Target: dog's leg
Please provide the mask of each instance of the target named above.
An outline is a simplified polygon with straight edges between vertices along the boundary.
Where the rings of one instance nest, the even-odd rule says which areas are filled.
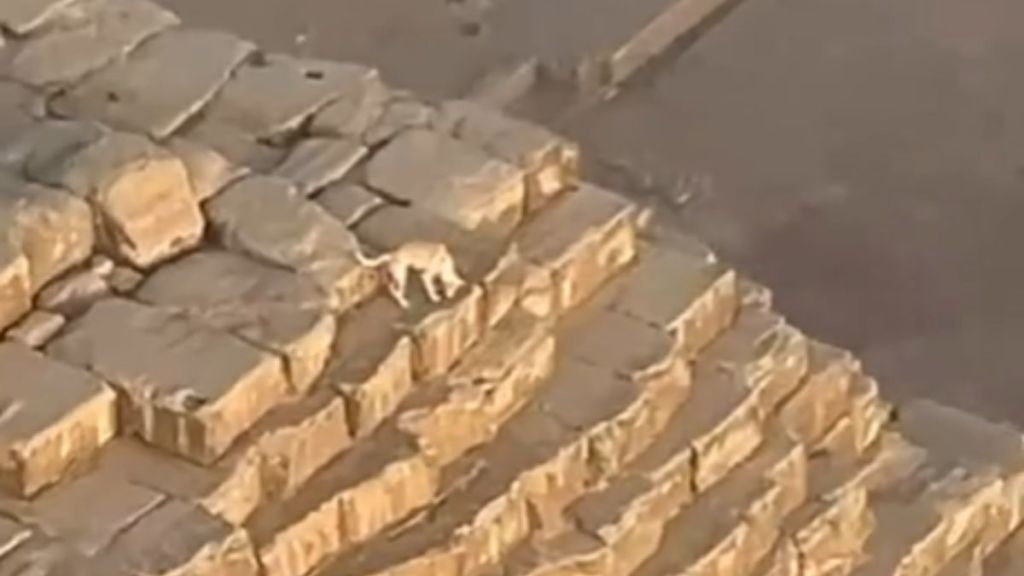
[[[410,303],[406,295],[408,280],[408,267],[393,263],[388,267],[387,274],[389,279],[388,288],[393,298],[397,301],[401,308],[406,309],[410,308]]]
[[[420,279],[425,291],[432,302],[437,303],[442,301],[447,296],[438,290],[438,282],[437,272],[433,270],[422,270],[420,273]]]
[[[444,266],[439,268],[438,275],[444,290],[446,298],[453,298],[466,283],[456,269],[453,262],[449,260]]]

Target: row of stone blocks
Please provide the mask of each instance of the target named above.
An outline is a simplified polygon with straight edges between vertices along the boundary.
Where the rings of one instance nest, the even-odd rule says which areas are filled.
[[[974,569],[1020,522],[1020,439],[1014,433],[929,404],[910,406],[895,424],[875,385],[848,354],[808,340],[771,311],[766,292],[742,281],[691,239],[641,232],[642,214],[619,196],[577,181],[576,148],[546,131],[460,101],[434,106],[387,87],[367,68],[260,54],[249,44],[221,33],[183,29],[172,15],[141,0],[2,0],[0,20],[8,35],[3,50],[4,185],[0,198],[6,237],[0,302],[0,486],[0,574],[305,576],[343,574],[902,574]],[[380,279],[353,256],[358,246],[382,253],[424,238],[446,244],[471,285],[452,300],[434,305],[417,292],[412,309],[401,310],[379,291]]]

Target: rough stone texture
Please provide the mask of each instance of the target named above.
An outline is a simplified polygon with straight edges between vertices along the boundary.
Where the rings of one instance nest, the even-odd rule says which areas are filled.
[[[373,293],[377,286],[376,275],[359,265],[354,254],[356,240],[349,230],[317,204],[301,196],[287,181],[270,177],[249,177],[231,186],[206,205],[207,215],[221,240],[229,248],[246,253],[259,260],[309,275],[334,299],[335,306],[342,311],[357,304]]]
[[[48,346],[48,351],[57,357],[105,377],[119,392],[125,427],[148,442],[199,462],[210,462],[224,453],[242,433],[286,395],[288,387],[281,360],[236,338],[170,312],[118,299],[107,299],[98,303],[63,335]],[[182,394],[192,397],[179,400]]]
[[[332,216],[350,228],[355,226],[364,218],[385,204],[385,200],[374,194],[364,187],[353,184],[338,183],[327,187],[316,196],[316,201]]]
[[[17,343],[0,343],[0,442],[0,486],[20,496],[29,496],[58,481],[74,466],[88,461],[117,431],[114,393],[93,375],[55,361]]]
[[[175,15],[147,0],[81,0],[59,11],[51,26],[37,34],[8,44],[2,49],[11,53],[7,71],[10,77],[35,87],[51,89],[63,87],[123,56],[150,36],[179,23]]]
[[[10,246],[0,243],[0,328],[6,328],[17,322],[21,317],[31,309],[32,290],[28,259]]]
[[[331,138],[310,138],[302,141],[294,147],[289,156],[274,170],[274,175],[292,182],[300,195],[310,196],[318,192],[327,185],[342,179],[367,153],[367,149],[360,143],[351,139]]]
[[[127,58],[107,67],[50,101],[50,109],[59,115],[93,119],[115,129],[144,133],[156,138],[166,138],[205,105],[246,56],[255,49],[254,45],[223,32],[183,28],[166,31],[142,45]]]
[[[201,240],[204,228],[204,222],[183,163],[164,149],[153,144],[142,136],[125,133],[113,133],[56,164],[46,180],[65,187],[90,202],[99,218],[99,239],[112,254],[138,267],[149,267],[192,247]]]
[[[10,0],[0,5],[0,22],[6,28],[19,35],[23,35],[37,28],[53,19],[55,15],[59,14],[77,0]]]
[[[18,342],[30,348],[40,348],[52,339],[65,325],[67,321],[65,317],[59,314],[42,310],[34,310],[6,332],[5,338]]]
[[[173,138],[167,142],[168,149],[183,162],[187,170],[193,191],[198,201],[202,202],[214,196],[232,181],[248,174],[249,170],[246,166],[234,163],[211,146],[202,143],[181,138]]]
[[[39,308],[68,317],[75,317],[86,311],[92,304],[110,294],[110,288],[105,278],[91,269],[74,272],[53,282],[37,295],[36,304]]]
[[[374,70],[358,65],[316,60],[300,59],[285,55],[270,54],[245,64],[238,69],[206,110],[206,119],[216,124],[234,127],[254,138],[264,139],[274,137],[295,129],[306,119],[337,98],[349,87],[355,85],[376,74]]]
[[[402,134],[371,158],[367,167],[366,183],[372,188],[425,209],[433,211],[469,229],[488,226],[503,230],[516,226],[523,217],[525,191],[521,170],[476,148],[439,133],[416,128]]]

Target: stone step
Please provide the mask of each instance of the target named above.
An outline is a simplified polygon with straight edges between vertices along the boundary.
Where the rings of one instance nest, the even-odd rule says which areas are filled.
[[[993,425],[973,416],[926,401],[913,401],[899,410],[898,429],[910,442],[926,450],[927,458],[915,472],[899,482],[873,495],[870,504],[876,527],[865,546],[863,561],[850,573],[855,575],[935,573],[952,561],[977,538],[984,537],[999,541],[1020,521],[1019,477],[1023,455],[1021,437],[1010,428]]]
[[[1018,528],[989,556],[983,560],[983,575],[988,576],[1014,576],[1023,573],[1024,567],[1024,529]]]
[[[550,371],[554,343],[542,321],[518,311],[502,321],[464,360],[464,364],[447,379],[417,385],[389,419],[384,412],[374,413],[385,418],[377,428],[364,431],[355,445],[316,473],[293,498],[266,505],[247,522],[258,544],[262,561],[269,574],[303,574],[331,555],[356,546],[436,499],[443,487],[439,473],[444,462],[489,441],[502,423]]]

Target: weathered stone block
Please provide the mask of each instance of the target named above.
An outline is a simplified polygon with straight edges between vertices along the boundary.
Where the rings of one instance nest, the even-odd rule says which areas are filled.
[[[0,22],[7,29],[19,35],[24,35],[45,24],[66,9],[74,0],[10,0],[0,5]]]
[[[255,49],[255,45],[224,32],[179,27],[160,34],[131,53],[127,58],[120,60],[90,76],[69,90],[50,101],[50,109],[61,116],[92,119],[118,130],[143,133],[158,139],[166,138],[205,105],[247,55]]]
[[[201,115],[187,124],[179,131],[178,136],[189,141],[202,145],[214,151],[234,166],[239,168],[247,173],[251,171],[262,173],[269,173],[282,162],[287,153],[287,149],[270,145],[255,138],[238,127],[216,123]]]
[[[632,222],[633,206],[620,197],[599,188],[588,185],[566,194],[525,224],[514,236],[523,259],[534,267],[526,281],[527,286],[523,304],[534,313],[541,316],[563,312],[583,302],[614,274],[632,260],[636,254],[635,232]]]
[[[301,196],[312,196],[329,184],[339,181],[355,167],[367,154],[367,148],[358,141],[339,138],[312,138],[302,140],[292,150],[283,163],[276,168],[273,175],[291,182]]]
[[[367,167],[366,181],[369,186],[401,200],[409,201],[419,208],[432,211],[470,230],[485,227],[508,231],[522,220],[525,195],[521,170],[505,162],[487,155],[478,149],[439,133],[421,129],[413,129],[401,134],[369,160]]]
[[[73,120],[47,118],[33,123],[24,130],[14,130],[3,146],[0,155],[0,162],[10,173],[21,175],[33,181],[57,183],[60,167],[65,160],[101,139],[108,131],[95,123]]]
[[[642,255],[634,269],[611,305],[615,309],[656,326],[662,327],[675,335],[684,354],[692,358],[733,322],[738,307],[737,280],[735,273],[715,262],[687,251],[659,244],[645,244],[638,248]]]
[[[808,374],[800,388],[782,407],[779,414],[780,421],[787,431],[804,444],[808,446],[815,446],[832,426],[848,411],[850,386],[854,375],[859,368],[858,364],[848,352],[820,343],[815,342],[810,344],[808,362]]]
[[[281,54],[272,54],[257,58],[239,67],[204,112],[208,120],[217,124],[232,126],[256,139],[268,139],[294,130],[308,118],[352,87],[377,74],[373,70],[359,65],[319,60],[301,59]]]
[[[94,245],[93,216],[88,205],[82,200],[57,189],[25,182],[8,175],[0,175],[0,224],[13,248],[27,259],[32,292],[36,292],[53,279],[88,259]]]
[[[32,291],[29,263],[26,257],[7,243],[0,243],[0,329],[6,328],[16,323],[31,309]]]
[[[214,328],[227,331],[276,353],[284,359],[293,391],[304,392],[311,387],[326,365],[335,335],[336,322],[330,310],[328,297],[308,278],[257,262],[240,255],[218,250],[197,252],[162,267],[150,276],[135,294],[138,299],[168,310],[178,312]]]
[[[348,542],[359,543],[367,541],[390,524],[432,501],[437,493],[439,482],[439,475],[437,469],[428,464],[422,456],[413,456],[387,465],[378,475],[340,494],[341,520],[344,534]]]
[[[336,499],[329,499],[321,506],[298,522],[294,523],[275,535],[273,539],[259,550],[260,561],[266,576],[302,576],[308,573],[327,557],[341,549],[344,536],[341,523],[341,502]]]
[[[14,521],[6,518],[0,518],[0,562],[8,555],[31,537],[31,530]],[[0,569],[4,565],[0,564]]]
[[[37,295],[36,304],[39,308],[60,314],[66,317],[75,317],[87,310],[95,302],[109,295],[110,289],[105,278],[90,269],[85,269],[73,272],[57,280],[46,287]]]
[[[265,262],[307,274],[332,297],[335,308],[340,312],[351,308],[372,295],[380,283],[375,271],[360,266],[355,256],[356,240],[352,233],[317,204],[303,197],[286,181],[269,177],[250,177],[237,182],[206,204],[207,213],[221,240],[228,247],[250,255]]]
[[[413,96],[404,92],[392,91],[391,96],[382,109],[381,113],[365,132],[362,139],[365,144],[372,147],[377,147],[393,139],[402,132],[413,129],[425,129],[432,128],[436,119],[437,111],[431,106],[418,100]]]
[[[13,43],[7,49],[14,52],[7,72],[12,78],[35,87],[57,89],[72,83],[128,53],[147,38],[180,22],[174,14],[147,0],[85,0],[66,7],[50,19],[52,24],[38,34]]]
[[[100,565],[106,567],[107,573],[130,574],[179,574],[183,576],[257,576],[260,572],[252,544],[247,534],[212,516],[197,505],[171,499],[141,518],[119,536],[113,545],[100,557]]]
[[[360,81],[349,84],[341,91],[336,99],[316,114],[311,123],[310,130],[314,135],[339,136],[363,141],[364,136],[383,114],[386,107],[392,97],[392,92],[383,82],[376,71],[368,70]]]
[[[100,222],[100,238],[111,253],[138,267],[150,267],[195,246],[203,238],[204,222],[183,163],[164,149],[139,136],[114,132],[67,158],[56,167],[52,179],[91,203]]]
[[[316,196],[316,201],[329,213],[348,227],[354,227],[363,219],[385,205],[385,201],[362,186],[353,184],[339,183],[327,187]]]
[[[30,348],[40,348],[52,339],[66,324],[66,318],[58,314],[41,310],[35,310],[28,314],[14,326],[7,331],[5,335],[7,339],[20,343]]]
[[[406,316],[400,321],[402,328],[410,335],[413,345],[413,374],[416,381],[429,379],[445,374],[465,352],[478,342],[484,331],[484,292],[479,286],[472,286],[459,296],[440,305],[430,305],[423,299],[412,298],[413,304]]]
[[[213,147],[198,141],[175,137],[167,142],[168,149],[182,161],[186,168],[195,197],[199,202],[203,202],[214,196],[227,186],[231,182],[248,174],[250,169],[246,166],[234,163]]]
[[[120,393],[124,425],[146,441],[201,463],[209,463],[223,454],[246,429],[288,394],[288,385],[280,359],[225,333],[219,332],[173,313],[115,298],[101,301],[47,348],[55,356],[105,377]]]
[[[19,344],[0,342],[0,441],[0,485],[20,496],[27,497],[58,481],[73,467],[91,459],[97,452],[117,431],[115,395],[100,380],[88,373],[60,363]]]
[[[455,137],[478,146],[491,154],[523,169],[527,194],[525,210],[529,213],[535,212],[543,207],[558,194],[575,187],[579,184],[579,153],[578,146],[540,126],[509,117],[494,109],[467,101],[448,101],[441,107],[439,124]]]
[[[379,297],[350,312],[342,321],[331,361],[323,380],[340,391],[349,405],[349,421],[356,436],[366,436],[395,411],[413,388],[413,349],[411,339],[398,330],[396,323],[402,312],[384,297]]]

